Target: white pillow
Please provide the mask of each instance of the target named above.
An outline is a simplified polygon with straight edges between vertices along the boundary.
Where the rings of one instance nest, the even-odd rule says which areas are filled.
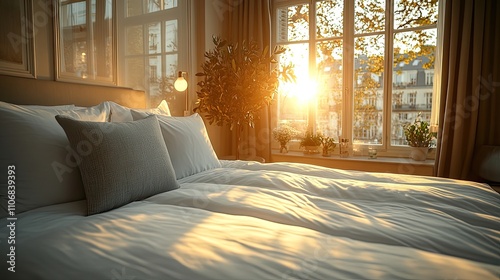
[[[107,120],[109,113],[109,105],[105,103],[96,106],[78,110],[42,109],[32,109],[6,103],[0,101],[0,169],[7,174],[8,166],[15,168],[15,213],[19,213],[43,206],[85,199],[80,173],[74,157],[75,151],[71,149],[64,131],[57,122],[55,118],[56,115],[64,115],[80,120],[103,122]],[[0,217],[7,216],[8,200],[7,190],[9,185],[7,180],[1,179],[0,184]]]
[[[133,119],[131,112],[132,109],[113,102],[109,101],[110,106],[111,110],[111,114],[110,121],[113,122],[121,122],[132,121]],[[143,109],[133,109],[133,110],[137,111],[150,113],[159,115],[163,115],[170,116],[171,114],[169,109],[168,104],[164,99],[158,106],[157,108]]]
[[[202,118],[196,113],[187,117],[176,117],[157,115],[160,125],[161,131],[167,147],[175,172],[177,180],[206,170],[222,167],[220,163],[209,139],[207,131]],[[134,120],[142,119],[151,113],[140,112],[133,110],[131,112]]]

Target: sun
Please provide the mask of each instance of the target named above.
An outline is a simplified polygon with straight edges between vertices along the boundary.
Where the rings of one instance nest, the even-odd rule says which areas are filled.
[[[295,99],[301,103],[309,103],[317,94],[318,83],[315,81],[308,78],[297,78],[297,81],[293,83],[289,83],[283,84],[280,88],[281,94],[287,95],[287,98]]]

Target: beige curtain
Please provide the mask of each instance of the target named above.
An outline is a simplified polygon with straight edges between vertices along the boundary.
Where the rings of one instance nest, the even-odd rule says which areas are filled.
[[[436,157],[435,175],[445,177],[461,179],[471,179],[474,154],[482,145],[500,145],[500,19],[500,6],[497,0],[446,0],[443,41],[443,57],[441,83],[440,89],[441,93],[437,152]]]
[[[270,12],[271,6],[270,0],[241,0],[237,1],[231,0],[226,1],[231,8],[228,16],[225,20],[224,26],[227,28],[225,32],[228,39],[233,42],[239,42],[252,40],[258,43],[263,48],[271,45],[271,16]],[[251,157],[258,156],[264,158],[267,163],[270,159],[270,115],[269,108],[265,108],[261,111],[260,118],[256,120],[254,129],[245,129],[241,136],[242,140],[240,144],[240,153],[242,156],[247,155]]]

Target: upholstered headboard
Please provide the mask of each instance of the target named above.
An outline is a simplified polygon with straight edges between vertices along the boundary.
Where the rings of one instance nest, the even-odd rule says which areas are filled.
[[[146,97],[144,92],[127,88],[111,87],[80,84],[34,79],[13,77],[0,75],[0,101],[23,105],[54,105],[73,104],[79,106],[91,106],[96,105],[104,101],[113,101],[127,107],[136,108],[146,108]]]

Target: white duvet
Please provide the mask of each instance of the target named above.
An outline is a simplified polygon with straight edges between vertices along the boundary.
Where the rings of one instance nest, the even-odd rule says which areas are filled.
[[[85,216],[85,201],[81,201],[36,209],[19,215],[16,225],[16,273],[9,272],[5,260],[1,266],[0,279],[223,279],[500,279],[500,196],[484,184],[439,178],[346,171],[299,164],[280,163],[262,164],[253,162],[223,161],[223,168],[203,172],[180,180],[181,188],[154,196],[99,215]],[[9,231],[3,220],[0,232],[4,261],[8,252],[6,241]]]

